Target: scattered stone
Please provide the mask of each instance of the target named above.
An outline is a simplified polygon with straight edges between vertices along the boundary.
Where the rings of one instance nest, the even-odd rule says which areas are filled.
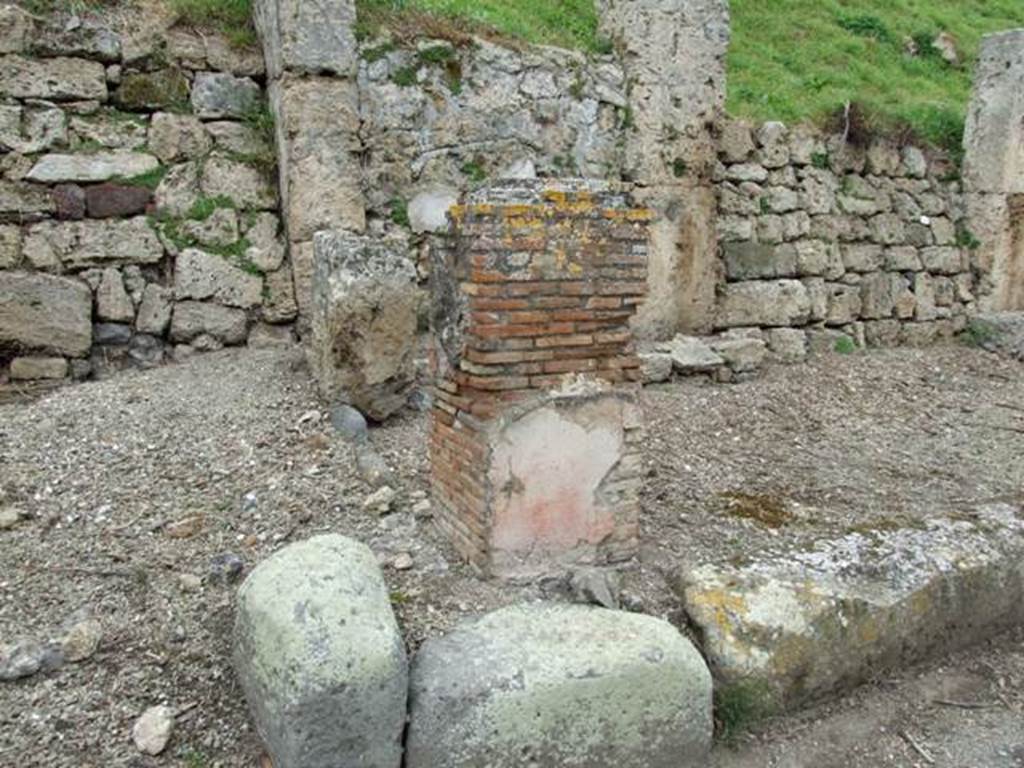
[[[658,345],[657,350],[670,356],[674,370],[684,375],[710,372],[725,364],[725,360],[700,339],[693,337],[678,335],[672,341]]]
[[[202,517],[197,515],[193,515],[168,524],[165,528],[165,532],[170,538],[177,539],[184,539],[193,537],[202,530],[204,522]]]
[[[99,648],[103,637],[103,631],[102,624],[97,620],[84,615],[71,620],[70,626],[64,633],[60,640],[60,644],[65,660],[72,663],[82,662],[92,657]]]
[[[66,378],[68,374],[68,361],[62,357],[17,357],[11,361],[9,371],[11,380],[15,381],[38,380],[58,380]]]
[[[413,515],[418,519],[428,519],[433,517],[432,502],[428,499],[421,499],[414,504],[412,508]]]
[[[47,154],[37,161],[27,176],[27,180],[44,183],[75,182],[98,182],[107,181],[115,177],[128,178],[152,172],[158,168],[160,162],[153,156],[145,153],[129,152],[101,152],[93,154],[70,155],[64,154]]]
[[[711,343],[712,349],[723,358],[728,366],[736,373],[746,373],[758,370],[761,366],[766,355],[766,343],[760,339],[750,338],[735,338],[731,339],[718,339]]]
[[[324,535],[283,548],[258,566],[240,588],[234,635],[234,665],[259,732],[277,768],[329,768],[344,764],[398,768],[402,758],[402,736],[406,721],[407,663],[402,638],[391,608],[388,589],[374,555],[364,544],[336,535]]]
[[[416,284],[416,271],[411,262],[388,244],[372,238],[326,231],[317,233],[315,240],[315,269],[311,361],[321,396],[328,400],[349,402],[374,421],[382,421],[403,407],[415,379],[413,360],[420,294]]]
[[[389,486],[383,486],[375,491],[364,500],[363,506],[364,510],[368,511],[378,516],[383,516],[387,514],[391,511],[391,506],[396,497],[396,492]]]
[[[621,588],[619,574],[613,570],[605,568],[576,568],[569,573],[568,584],[574,602],[595,605],[610,609],[617,609],[621,606],[619,596]]]
[[[210,567],[210,577],[213,582],[228,585],[237,581],[240,577],[244,569],[244,562],[238,555],[229,552],[217,555],[211,560]]]
[[[591,768],[685,768],[706,765],[712,735],[711,678],[698,651],[669,623],[648,616],[572,605],[528,604],[497,611],[440,637],[432,637],[422,645],[414,661],[411,679],[411,705],[405,764],[410,768],[443,768],[472,765],[500,768],[524,765],[585,765]]]
[[[938,52],[941,58],[948,64],[954,67],[958,67],[962,61],[958,49],[956,40],[950,33],[943,31],[938,34],[931,43],[933,49]]]
[[[146,187],[115,184],[101,184],[88,187],[85,192],[88,215],[93,218],[106,218],[125,217],[145,213],[152,200],[152,194]]]
[[[150,707],[137,719],[132,728],[132,739],[137,749],[144,754],[155,756],[161,754],[165,749],[171,737],[174,725],[175,712],[170,707],[163,705]]]
[[[0,508],[0,530],[11,530],[23,520],[23,516],[18,508],[10,507]]]
[[[252,80],[245,77],[239,77],[223,72],[203,72],[196,75],[192,86],[191,101],[193,112],[201,118],[213,119],[228,118],[242,118],[250,114],[260,104],[260,87]]]
[[[43,668],[46,656],[46,647],[30,642],[23,642],[14,645],[0,646],[0,681],[7,682],[34,675]]]
[[[368,427],[365,417],[354,407],[342,404],[331,409],[330,418],[332,425],[339,434],[346,439],[362,441],[368,437]]]
[[[807,343],[806,334],[800,329],[778,328],[768,330],[768,347],[775,359],[784,364],[792,364],[804,362],[807,356]]]
[[[671,354],[653,352],[655,353],[640,353],[641,365],[641,375],[645,384],[665,382],[671,378],[674,364]]]
[[[199,591],[202,586],[202,578],[194,574],[188,573],[180,573],[177,578],[177,582],[180,590],[185,593],[191,593]]]
[[[406,571],[412,569],[414,566],[414,561],[412,555],[406,552],[404,552],[397,555],[392,562],[392,567],[398,571]]]

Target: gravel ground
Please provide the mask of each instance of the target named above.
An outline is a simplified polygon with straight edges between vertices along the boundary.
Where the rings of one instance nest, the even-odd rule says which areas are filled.
[[[372,442],[395,472],[396,512],[380,520],[361,507],[371,488],[361,479],[352,447],[333,433],[297,352],[231,352],[208,355],[184,364],[63,389],[32,403],[0,406],[0,506],[16,507],[28,517],[0,535],[0,643],[52,637],[69,616],[84,609],[100,620],[105,631],[98,652],[88,660],[0,686],[0,766],[256,766],[261,753],[228,661],[234,587],[211,563],[224,553],[241,557],[246,571],[284,543],[325,531],[342,532],[367,542],[380,556],[410,648],[464,616],[545,594],[539,586],[510,587],[477,580],[411,508],[427,493],[424,415],[412,412],[372,432]],[[989,498],[1021,500],[1024,481],[1024,365],[963,347],[827,358],[806,366],[770,369],[757,381],[728,387],[692,380],[646,389],[649,475],[644,500],[644,540],[640,563],[622,574],[629,605],[684,624],[661,573],[681,562],[740,558],[782,535],[800,540],[857,527],[910,525],[928,515],[955,514]],[[160,758],[140,756],[128,734],[140,712],[162,702],[181,711],[171,744]],[[1019,635],[993,651],[991,665],[1021,688],[1024,669]],[[770,738],[780,748],[809,728],[793,718],[773,725]],[[906,749],[890,761],[856,765],[909,765]],[[393,562],[411,556],[413,568],[399,572]],[[833,713],[820,710],[814,722],[826,722]]]

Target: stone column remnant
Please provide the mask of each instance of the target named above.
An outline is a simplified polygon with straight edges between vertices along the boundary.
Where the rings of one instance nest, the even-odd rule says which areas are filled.
[[[327,401],[342,401],[355,406],[372,419],[382,421],[403,407],[415,378],[413,355],[417,334],[417,323],[420,298],[415,267],[411,261],[385,241],[345,232],[320,231],[314,237],[314,273],[311,315],[312,333],[309,356],[320,394]]]
[[[972,98],[968,111],[964,143],[964,181],[969,227],[979,244],[973,255],[973,267],[981,276],[981,309],[988,311],[1024,310],[1024,28],[983,37]]]
[[[439,507],[438,524],[468,560],[486,574],[504,577],[532,577],[570,564],[615,562],[630,558],[636,550],[639,509],[641,416],[636,400],[640,371],[629,324],[645,294],[649,210],[633,207],[624,186],[590,181],[514,180],[499,182],[473,193],[464,205],[452,207],[450,248],[433,256],[434,360],[437,382],[430,446],[433,490]]]

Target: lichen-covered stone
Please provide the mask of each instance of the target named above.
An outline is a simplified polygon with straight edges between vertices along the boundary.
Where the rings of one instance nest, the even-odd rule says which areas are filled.
[[[216,119],[228,117],[241,118],[251,114],[260,104],[260,88],[252,79],[221,72],[204,72],[196,74],[192,87],[190,100],[193,112],[201,118]]]
[[[992,504],[973,511],[971,520],[933,518],[922,528],[864,530],[835,539],[820,540],[808,547],[783,543],[742,566],[715,564],[682,568],[675,583],[687,613],[699,629],[705,653],[722,689],[740,685],[748,696],[762,697],[765,705],[784,708],[799,705],[874,677],[887,668],[910,663],[989,637],[1001,628],[1024,621],[1024,575],[1019,566],[1024,549],[1024,522],[1011,504]]]
[[[420,293],[416,285],[415,267],[405,256],[379,240],[346,233],[318,232],[315,239],[311,361],[321,395],[328,401],[343,399],[376,420],[383,420],[403,407],[414,379],[413,358]]]
[[[66,142],[68,137],[68,120],[63,110],[44,103],[29,105],[0,105],[0,149],[26,154],[34,154]]]
[[[211,198],[226,197],[234,201],[239,208],[266,210],[275,208],[277,204],[277,191],[270,178],[259,169],[240,161],[224,157],[213,156],[204,162],[200,182],[200,189],[204,195]]]
[[[0,347],[12,344],[15,348],[45,351],[76,357],[84,356],[89,350],[92,338],[92,293],[87,285],[74,279],[42,274],[13,271],[0,272]]]
[[[316,3],[309,3],[302,0],[257,0],[254,4],[254,16],[263,44],[268,76],[276,78],[286,71],[314,75],[354,75],[358,61],[356,40],[354,34],[356,17],[355,0],[322,0]]]
[[[46,222],[34,225],[26,231],[23,248],[25,257],[36,264],[62,265],[72,269],[119,264],[147,264],[160,262],[164,254],[162,245],[144,216],[130,219],[63,222]]]
[[[411,768],[452,768],[473,765],[501,768],[525,765],[584,765],[594,768],[682,768],[705,765],[711,739],[711,678],[698,652],[671,624],[651,617],[584,606],[529,604],[503,609],[427,642],[419,650],[412,668],[410,722],[405,764]]]
[[[390,604],[388,589],[373,553],[365,545],[338,535],[325,535],[285,547],[260,564],[239,588],[234,635],[234,666],[258,730],[277,768],[333,768],[341,765],[362,768],[398,768],[402,761],[402,735],[405,726],[408,670],[403,641]]]
[[[115,102],[121,107],[128,110],[143,111],[165,109],[169,107],[180,107],[188,103],[189,95],[189,82],[183,72],[173,67],[152,72],[129,73],[124,75],[114,97]]]
[[[0,94],[19,99],[45,99],[55,101],[69,101],[95,99],[102,102],[107,100],[107,87],[104,67],[101,63],[84,59],[62,57],[46,59],[27,58],[17,55],[0,56]]]

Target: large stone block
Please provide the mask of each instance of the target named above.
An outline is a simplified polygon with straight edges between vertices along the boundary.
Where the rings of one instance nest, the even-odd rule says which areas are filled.
[[[346,233],[318,232],[314,242],[315,277],[313,283],[313,299],[311,361],[321,395],[328,400],[343,399],[376,420],[384,420],[403,406],[414,379],[413,360],[420,292],[416,284],[416,271],[410,260],[379,240]]]
[[[972,511],[969,519],[930,519],[924,528],[867,531],[815,542],[811,547],[793,545],[742,566],[709,564],[679,571],[676,587],[703,640],[703,650],[723,691],[739,685],[748,697],[761,697],[766,705],[779,708],[796,706],[875,677],[886,669],[903,666],[992,636],[1000,629],[1024,621],[1024,571],[1019,567],[1024,550],[1024,522],[1011,504],[993,504]]]
[[[515,606],[488,615],[445,636],[426,641],[414,660],[411,684],[411,713],[406,760],[408,768],[518,767],[526,765],[601,768],[685,768],[705,765],[711,740],[711,677],[698,651],[669,623],[647,616],[579,606],[534,604]]]
[[[365,545],[338,535],[324,535],[286,547],[259,565],[240,587],[234,637],[234,665],[258,729],[277,768],[398,768],[402,759],[401,740],[405,724],[408,671],[404,646],[390,603],[388,590],[374,555]]]
[[[238,207],[259,210],[268,210],[276,208],[278,196],[271,179],[261,170],[243,162],[228,158],[215,156],[210,158],[203,164],[200,185],[201,190],[204,195],[211,198],[226,197],[232,200]]]
[[[1024,193],[1024,119],[1024,28],[983,37],[976,71],[972,99],[968,110],[964,142],[964,180],[966,191],[973,193]]]
[[[80,357],[88,353],[92,339],[92,293],[87,285],[76,280],[43,274],[8,271],[0,273],[0,347],[10,346],[16,349],[44,350],[70,356]]]
[[[45,183],[76,182],[100,182],[107,181],[116,177],[129,178],[155,171],[159,165],[157,158],[149,154],[132,152],[103,153],[71,155],[61,154],[53,154],[45,155],[36,162],[26,177],[30,181]]]
[[[268,77],[276,78],[286,71],[303,74],[354,75],[359,64],[355,33],[356,12],[354,0],[322,0],[314,3],[301,0],[256,0],[254,9],[255,21],[263,45]]]
[[[966,198],[969,227],[979,242],[978,247],[970,252],[971,266],[980,276],[979,292],[981,308],[986,311],[1008,311],[1024,309],[1024,195],[984,194],[968,194]]]
[[[51,105],[43,103],[29,106],[15,105],[0,105],[0,150],[6,150],[24,154],[33,154],[45,150],[58,143],[62,144],[67,141],[67,118],[63,111]]]
[[[204,72],[196,75],[191,89],[191,105],[194,113],[202,118],[223,118],[228,117],[241,118],[246,116],[259,106],[261,94],[260,87],[250,78],[238,77],[222,72]]]
[[[131,219],[63,222],[45,222],[33,226],[27,231],[23,247],[25,258],[37,266],[61,266],[71,269],[122,264],[146,264],[160,262],[165,252],[156,234],[144,216]]]
[[[107,101],[106,75],[104,65],[98,62],[82,59],[61,57],[48,59],[31,59],[16,55],[0,56],[0,94],[19,99],[44,99],[56,101],[91,100]]]
[[[803,325],[810,318],[811,304],[807,289],[803,283],[797,280],[776,280],[772,281],[751,281],[727,284],[722,290],[718,307],[717,326],[723,328],[757,326],[782,326]]]
[[[315,77],[302,79],[287,77],[271,86],[270,95],[277,122],[280,184],[288,237],[293,242],[311,240],[315,232],[326,229],[341,229],[360,232],[365,228],[365,207],[361,184],[358,87],[351,81]]]

